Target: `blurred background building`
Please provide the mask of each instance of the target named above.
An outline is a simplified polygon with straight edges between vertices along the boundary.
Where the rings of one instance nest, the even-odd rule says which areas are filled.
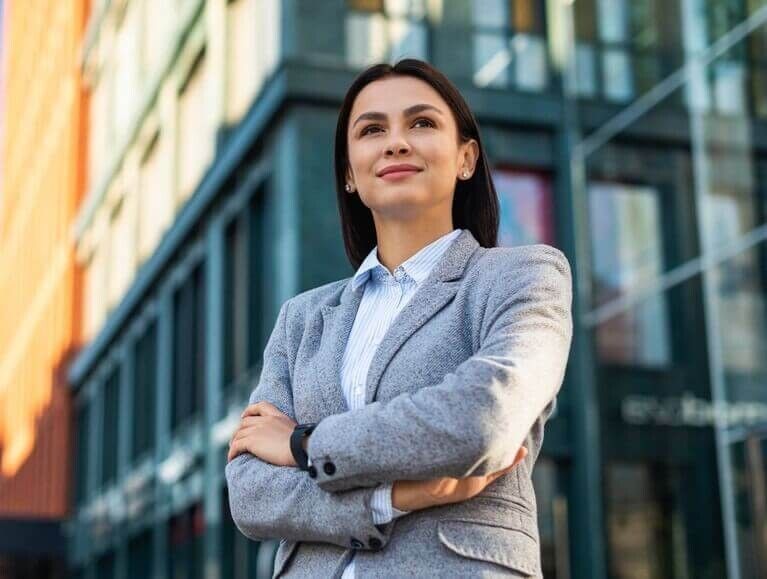
[[[80,280],[71,232],[84,188],[84,155],[87,139],[84,94],[77,57],[85,24],[85,2],[62,2],[0,2],[0,56],[2,76],[0,95],[0,358],[0,578],[65,577],[66,541],[63,525],[70,511],[71,394],[65,373],[80,341]]]
[[[20,577],[29,542],[12,541],[30,522],[53,538],[35,542],[37,562],[64,554],[72,577],[269,578],[278,541],[250,542],[236,530],[229,515],[224,477],[227,443],[258,376],[264,347],[281,302],[302,291],[353,274],[343,250],[333,185],[332,148],[337,111],[353,76],[367,64],[411,56],[431,61],[459,86],[480,123],[502,207],[501,244],[549,243],[563,249],[573,265],[575,334],[566,380],[534,475],[546,579],[758,578],[767,576],[767,314],[765,307],[767,179],[767,0],[117,0],[6,2],[3,12],[2,168],[0,211],[0,576]]]

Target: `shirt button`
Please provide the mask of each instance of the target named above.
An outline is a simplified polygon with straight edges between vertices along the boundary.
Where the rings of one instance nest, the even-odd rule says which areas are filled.
[[[336,472],[336,468],[333,462],[326,462],[323,467],[324,472],[329,475],[331,475],[335,473]]]
[[[362,548],[363,547],[363,543],[359,540],[353,537],[351,539],[351,546],[356,549]]]

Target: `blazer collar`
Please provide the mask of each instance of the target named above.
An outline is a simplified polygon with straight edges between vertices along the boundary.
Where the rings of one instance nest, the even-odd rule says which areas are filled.
[[[452,300],[459,288],[466,266],[479,244],[469,229],[464,229],[445,251],[428,276],[419,286],[406,306],[398,313],[375,352],[367,376],[365,396],[366,405],[374,401],[381,377],[389,362],[409,337]],[[317,360],[316,374],[318,381],[317,387],[321,395],[324,415],[338,414],[349,410],[344,399],[341,383],[342,358],[364,292],[355,292],[352,288],[353,278],[349,278],[342,291],[338,302],[320,306],[324,324]]]

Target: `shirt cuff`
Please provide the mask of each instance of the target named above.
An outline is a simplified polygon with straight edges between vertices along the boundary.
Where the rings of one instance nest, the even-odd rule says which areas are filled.
[[[393,483],[389,483],[381,484],[372,494],[371,506],[373,514],[374,524],[382,524],[387,523],[394,519],[409,513],[409,511],[403,511],[395,508],[392,504],[391,498]]]

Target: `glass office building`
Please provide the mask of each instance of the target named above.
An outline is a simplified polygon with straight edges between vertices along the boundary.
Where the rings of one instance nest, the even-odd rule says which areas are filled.
[[[573,265],[575,334],[567,374],[535,473],[543,566],[546,578],[615,579],[757,578],[767,576],[767,246],[767,3],[763,0],[289,0],[179,1],[179,22],[151,14],[153,2],[134,0],[122,17],[103,17],[115,8],[106,1],[94,10],[92,44],[101,46],[114,36],[115,55],[135,50],[161,61],[133,115],[113,103],[127,95],[118,88],[98,93],[93,114],[110,121],[108,134],[93,137],[98,144],[125,134],[117,151],[94,145],[92,182],[78,233],[88,267],[86,313],[93,337],[70,370],[77,408],[76,504],[70,527],[70,566],[77,577],[245,577],[269,577],[276,543],[246,540],[230,522],[223,476],[226,444],[258,375],[263,349],[280,304],[294,294],[353,273],[343,251],[333,183],[332,148],[336,117],[344,92],[357,72],[369,63],[412,55],[432,62],[458,85],[479,121],[501,203],[501,245],[546,242],[562,249]],[[97,78],[128,86],[142,73],[110,68],[108,57]],[[146,23],[135,45],[118,39],[131,17]],[[174,37],[163,58],[148,48]],[[131,256],[131,271],[103,265]]]

